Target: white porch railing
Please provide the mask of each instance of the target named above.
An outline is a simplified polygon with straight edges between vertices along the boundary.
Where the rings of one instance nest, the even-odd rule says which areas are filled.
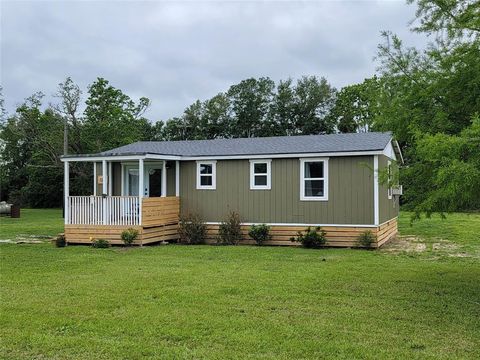
[[[140,198],[136,196],[109,196],[105,197],[99,196],[68,196],[67,201],[68,211],[66,212],[68,215],[66,224],[92,225],[140,225]]]

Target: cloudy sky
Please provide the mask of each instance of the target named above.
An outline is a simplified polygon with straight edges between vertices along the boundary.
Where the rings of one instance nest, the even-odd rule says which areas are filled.
[[[421,36],[410,33],[408,23],[414,16],[415,8],[402,1],[334,1],[302,2],[241,2],[75,1],[0,1],[0,48],[1,52],[0,79],[7,108],[10,113],[26,97],[37,91],[42,91],[47,95],[46,102],[51,101],[58,83],[70,76],[81,86],[85,99],[87,86],[98,77],[103,77],[135,99],[145,95],[153,101],[147,117],[154,121],[180,115],[185,107],[197,99],[207,99],[245,78],[267,76],[275,80],[311,75],[324,76],[336,87],[361,81],[374,73],[376,65],[373,60],[382,29],[396,32],[408,45],[423,46],[426,40]]]

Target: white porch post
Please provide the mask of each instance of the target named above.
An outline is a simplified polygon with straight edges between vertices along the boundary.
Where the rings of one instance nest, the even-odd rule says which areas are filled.
[[[96,196],[97,196],[97,163],[95,162],[93,162],[93,195]]]
[[[177,159],[175,163],[175,168],[176,172],[175,173],[175,196],[179,197],[180,195],[180,163]]]
[[[111,196],[113,195],[112,190],[112,162],[108,162],[108,195]]]
[[[107,225],[108,215],[107,202],[107,198],[106,198],[108,187],[107,189],[108,183],[108,176],[107,172],[108,172],[107,166],[107,162],[106,160],[102,160],[102,192],[103,200],[102,198],[103,207],[102,205],[103,211],[103,225]]]
[[[139,193],[138,191],[139,197],[139,225],[143,224],[142,223],[142,209],[144,193],[145,189],[144,188],[144,161],[143,159],[139,159]]]
[[[64,222],[65,224],[69,224],[69,200],[68,202],[69,194],[69,162],[65,160],[64,165]]]
[[[167,172],[166,165],[166,160],[164,160],[162,166],[162,184],[161,195],[162,197],[166,197],[167,188],[166,184],[167,178],[166,170]]]

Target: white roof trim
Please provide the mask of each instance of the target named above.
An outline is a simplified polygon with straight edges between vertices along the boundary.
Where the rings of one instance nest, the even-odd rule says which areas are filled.
[[[179,156],[164,155],[152,154],[146,154],[144,155],[114,155],[92,156],[78,156],[66,157],[59,159],[63,162],[94,162],[106,160],[107,161],[117,161],[142,160],[140,159],[147,160],[179,160],[183,159]]]
[[[361,151],[339,152],[309,153],[298,153],[276,154],[244,155],[228,155],[216,156],[212,155],[204,156],[187,156],[165,155],[156,154],[134,155],[114,155],[92,156],[79,156],[65,157],[61,158],[61,162],[92,162],[105,160],[110,161],[137,160],[143,159],[144,160],[171,160],[190,161],[195,160],[199,161],[220,160],[251,159],[262,159],[285,158],[298,158],[321,157],[355,156],[382,155],[382,154],[391,157],[385,153],[385,149],[388,147],[388,143],[384,150]]]
[[[299,153],[277,154],[244,155],[213,156],[182,156],[181,159],[186,161],[189,160],[222,160],[245,159],[262,159],[285,158],[294,158],[317,157],[323,157],[346,156],[355,156],[376,155],[383,154],[382,150],[377,150],[375,151],[365,151],[343,152],[335,152],[313,153]]]

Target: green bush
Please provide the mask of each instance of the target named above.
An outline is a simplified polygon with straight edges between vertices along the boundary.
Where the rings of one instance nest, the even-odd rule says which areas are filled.
[[[207,232],[207,227],[205,223],[201,217],[197,214],[189,214],[180,217],[179,230],[180,242],[184,244],[201,244],[205,243]]]
[[[55,246],[58,247],[65,247],[67,243],[66,244],[66,239],[64,234],[60,234],[56,237],[55,242]]]
[[[292,237],[290,240],[293,242],[300,242],[304,248],[320,248],[324,246],[326,242],[326,232],[319,227],[314,228],[313,230],[309,227],[305,230],[305,234],[299,231],[296,238]]]
[[[121,238],[125,245],[130,245],[137,239],[138,235],[138,230],[132,228],[128,228],[130,229],[124,230],[121,234]]]
[[[237,245],[242,238],[241,229],[241,222],[239,214],[233,211],[228,214],[226,219],[220,224],[219,229],[219,234],[218,243],[225,245]]]
[[[357,238],[357,242],[360,247],[364,247],[369,248],[375,241],[376,243],[376,236],[369,230],[366,231],[361,233]]]
[[[110,242],[108,240],[102,239],[94,239],[92,242],[92,247],[97,248],[107,248],[111,246]]]
[[[262,224],[258,225],[252,225],[249,230],[249,235],[252,239],[256,241],[257,245],[261,245],[266,241],[270,240],[271,238],[270,231],[270,227],[265,224]]]

